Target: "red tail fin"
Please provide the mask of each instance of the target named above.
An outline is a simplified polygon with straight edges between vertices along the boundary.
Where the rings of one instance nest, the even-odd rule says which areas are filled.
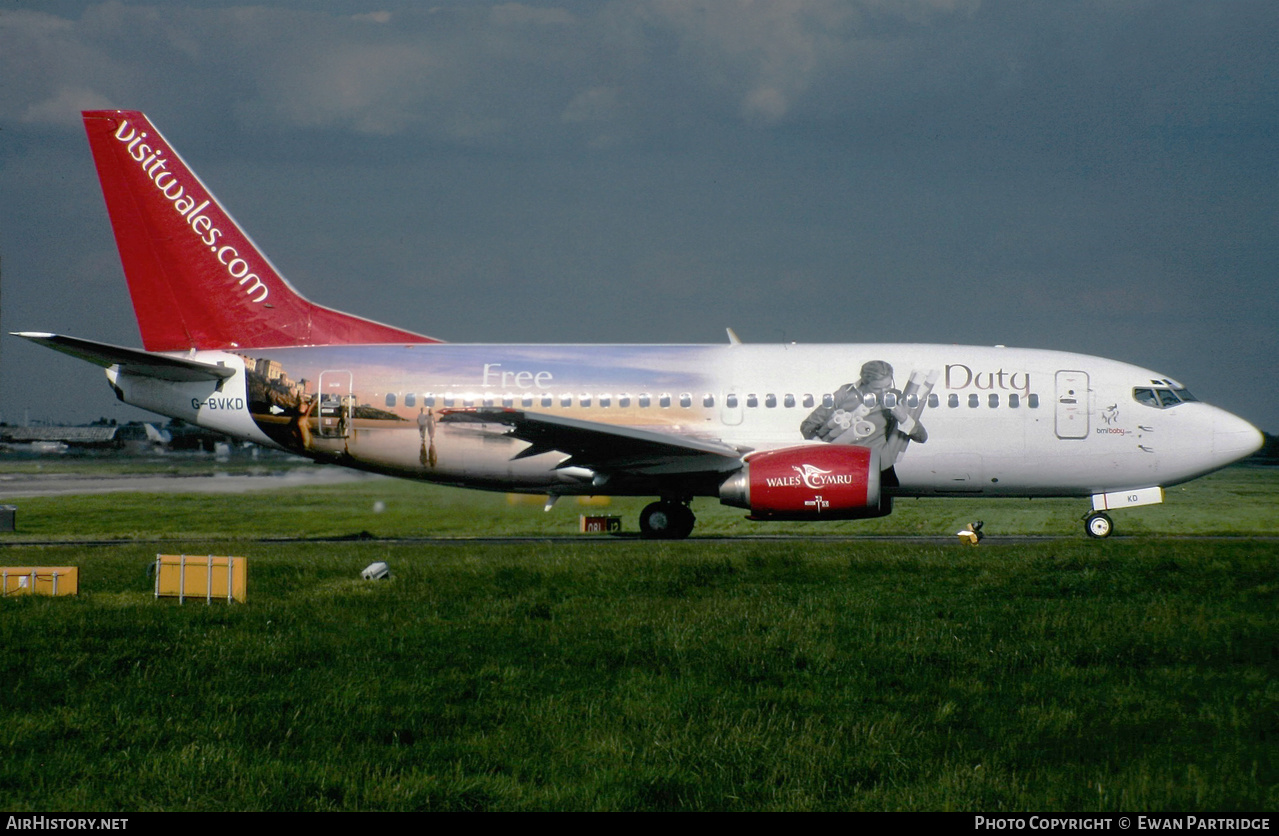
[[[289,285],[141,112],[113,110],[82,113],[111,219],[145,348],[150,351],[359,343],[425,343],[437,340],[310,303]]]

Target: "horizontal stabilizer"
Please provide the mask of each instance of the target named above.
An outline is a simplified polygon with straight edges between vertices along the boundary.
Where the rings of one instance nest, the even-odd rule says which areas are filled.
[[[179,382],[226,379],[234,375],[236,370],[222,365],[217,365],[72,337],[42,332],[13,332],[17,336],[105,368],[117,366],[122,373]]]

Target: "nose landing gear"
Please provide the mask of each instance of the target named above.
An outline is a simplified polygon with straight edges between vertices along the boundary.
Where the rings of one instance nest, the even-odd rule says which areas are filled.
[[[1091,512],[1085,518],[1085,531],[1090,538],[1101,539],[1108,537],[1113,533],[1113,523],[1109,516],[1103,512]]]

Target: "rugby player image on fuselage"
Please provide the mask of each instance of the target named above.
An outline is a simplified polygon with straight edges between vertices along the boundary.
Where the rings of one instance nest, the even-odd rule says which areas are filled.
[[[815,439],[834,444],[860,445],[878,450],[883,469],[891,467],[901,455],[910,441],[925,443],[928,435],[919,418],[938,377],[938,372],[913,372],[904,391],[895,389],[893,367],[885,361],[876,360],[863,363],[858,381],[840,387],[802,422],[800,432],[805,439]]]

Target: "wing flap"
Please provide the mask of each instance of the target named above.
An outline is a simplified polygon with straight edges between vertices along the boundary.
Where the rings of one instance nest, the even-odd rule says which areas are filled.
[[[178,382],[187,382],[207,380],[223,380],[233,376],[236,372],[229,367],[217,365],[72,337],[42,332],[13,332],[13,334],[49,348],[105,368],[117,366],[122,373]]]
[[[559,467],[583,467],[605,472],[622,471],[654,475],[658,474],[704,472],[727,472],[739,469],[744,451],[721,442],[632,427],[626,427],[506,408],[468,408],[445,410],[438,419],[445,423],[502,424],[507,435],[529,442],[530,446],[513,457],[519,459],[554,451],[565,453],[569,456]]]

